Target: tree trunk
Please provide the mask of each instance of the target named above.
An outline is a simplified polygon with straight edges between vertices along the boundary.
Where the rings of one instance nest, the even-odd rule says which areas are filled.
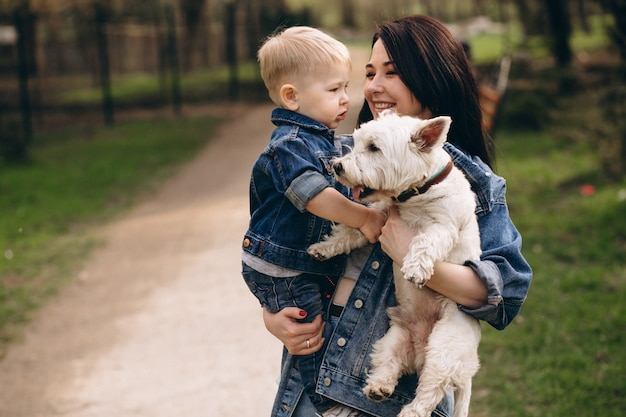
[[[615,81],[608,98],[606,101],[606,112],[607,122],[615,122],[617,131],[615,137],[614,151],[611,156],[613,160],[613,165],[607,164],[608,168],[612,168],[610,173],[618,177],[626,175],[626,105],[624,104],[626,99],[626,0],[603,0],[602,3],[604,10],[612,15],[614,20],[614,27],[611,28],[611,38],[619,50],[620,56],[620,61],[616,70]]]
[[[354,7],[353,0],[341,0],[341,11],[342,29],[353,29],[356,27],[355,20],[355,11]]]
[[[580,23],[581,27],[581,28],[585,33],[589,33],[590,31],[590,26],[588,20],[587,8],[585,6],[585,1],[583,0],[576,0],[578,19]]]
[[[247,10],[245,18],[246,22],[246,31],[247,51],[246,55],[248,59],[256,60],[256,54],[263,38],[267,34],[263,32],[261,18],[262,5],[259,1],[253,0],[248,0],[246,7]]]
[[[205,0],[181,0],[179,4],[180,10],[185,27],[185,41],[182,46],[183,48],[183,67],[184,71],[192,71],[194,64],[194,58],[193,53],[198,42],[199,27],[204,21]]]
[[[602,3],[604,10],[612,15],[614,20],[614,26],[611,30],[611,36],[614,43],[619,48],[622,64],[626,64],[626,0],[603,0]]]
[[[566,68],[570,66],[572,59],[572,53],[569,41],[571,33],[571,24],[569,14],[567,8],[567,2],[564,0],[544,0],[551,40],[552,53],[559,68]]]

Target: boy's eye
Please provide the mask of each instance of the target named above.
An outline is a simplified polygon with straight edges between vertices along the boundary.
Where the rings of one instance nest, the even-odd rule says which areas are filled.
[[[368,78],[373,78],[375,75],[375,73],[370,72],[366,72],[365,77]]]

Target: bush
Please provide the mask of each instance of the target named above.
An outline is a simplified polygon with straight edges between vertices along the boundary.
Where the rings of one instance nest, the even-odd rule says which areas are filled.
[[[16,119],[11,119],[4,121],[0,119],[0,155],[5,162],[10,163],[22,162],[26,160],[28,155],[28,150],[29,140],[25,134],[21,130],[20,124]]]
[[[519,89],[509,88],[504,99],[500,123],[510,129],[522,129],[538,131],[546,127],[550,120],[550,110],[553,105],[554,100],[547,94],[541,91],[526,89]]]

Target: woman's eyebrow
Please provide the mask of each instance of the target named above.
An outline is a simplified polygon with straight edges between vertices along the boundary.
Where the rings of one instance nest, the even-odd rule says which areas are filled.
[[[394,66],[394,62],[392,61],[388,61],[382,64],[383,67],[390,66]],[[375,67],[370,63],[367,63],[365,67],[366,69]]]

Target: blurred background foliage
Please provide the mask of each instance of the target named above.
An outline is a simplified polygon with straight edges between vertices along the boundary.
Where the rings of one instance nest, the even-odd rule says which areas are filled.
[[[383,2],[372,0],[110,0],[0,0],[0,150],[5,159],[14,161],[25,160],[34,130],[61,124],[68,119],[114,123],[116,113],[130,109],[171,107],[173,114],[180,113],[182,106],[225,100],[263,101],[266,97],[257,72],[255,54],[261,40],[278,27],[299,24],[320,26],[346,42],[368,43],[376,23],[413,13],[429,14],[447,23],[457,36],[471,45],[473,60],[481,77],[493,76],[493,67],[505,55],[513,60],[512,70],[531,82],[516,102],[530,106],[518,118],[533,125],[545,121],[551,95],[569,94],[587,84],[587,78],[601,79],[596,99],[598,106],[606,108],[602,116],[615,134],[606,171],[619,176],[624,173],[624,115],[626,40],[626,0],[472,0],[390,0]],[[550,84],[537,85],[537,71],[542,71]],[[605,60],[589,59],[591,52],[605,51]]]

